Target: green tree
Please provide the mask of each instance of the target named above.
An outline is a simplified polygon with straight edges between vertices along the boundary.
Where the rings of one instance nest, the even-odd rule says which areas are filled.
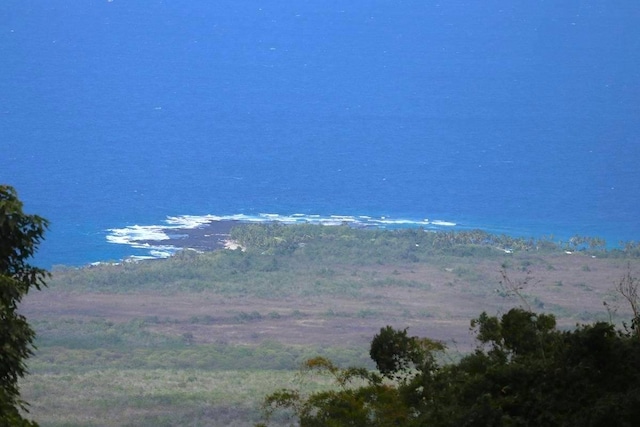
[[[32,289],[39,289],[44,286],[48,273],[44,270],[30,265],[28,261],[34,254],[43,238],[48,222],[40,216],[24,214],[22,202],[18,199],[16,191],[11,186],[0,185],[0,354],[0,424],[12,426],[32,426],[36,424],[23,418],[21,414],[27,411],[26,404],[20,397],[18,380],[26,374],[25,360],[32,354],[35,333],[23,315],[18,312],[18,306],[24,296]]]
[[[640,298],[639,294],[640,280],[632,275],[630,264],[627,264],[627,271],[615,286],[615,290],[627,301],[632,311],[633,316],[630,328],[639,340],[640,338]],[[625,324],[625,329],[628,329],[629,327]]]
[[[268,396],[263,405],[265,416],[268,422],[275,411],[283,411],[301,427],[371,427],[408,426],[412,417],[409,408],[404,405],[397,388],[385,382],[380,375],[362,368],[339,368],[326,358],[318,357],[304,362],[302,369],[303,373],[312,373],[328,375],[334,380],[337,389],[317,392],[305,397],[297,390],[283,389]],[[267,424],[258,424],[259,427]]]
[[[406,327],[403,331],[394,329],[390,325],[380,329],[380,333],[374,336],[370,346],[370,357],[374,361],[379,372],[386,377],[394,379],[400,379],[404,377],[404,374],[418,371],[422,372],[431,368],[434,364],[435,360],[433,356],[435,351],[444,351],[445,347],[442,343],[424,338],[414,337],[408,336]]]
[[[264,404],[272,411],[281,408],[291,409],[300,426],[420,426],[439,427],[470,426],[635,426],[640,418],[640,344],[633,331],[616,331],[613,325],[602,322],[580,326],[570,331],[557,330],[554,316],[534,313],[520,308],[515,308],[498,318],[483,313],[471,322],[479,343],[477,349],[456,363],[439,365],[433,354],[443,348],[441,344],[407,335],[406,331],[386,327],[373,339],[371,353],[381,374],[355,368],[339,369],[324,359],[310,363],[333,373],[338,389],[304,396],[295,391],[285,390],[269,396]],[[361,383],[351,383],[347,388],[345,378],[358,378]]]

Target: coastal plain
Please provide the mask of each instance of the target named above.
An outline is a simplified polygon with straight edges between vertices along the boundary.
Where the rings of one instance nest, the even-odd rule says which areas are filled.
[[[30,404],[30,416],[43,426],[190,425],[252,425],[259,420],[261,398],[279,388],[303,383],[306,391],[328,386],[325,378],[303,379],[297,371],[303,360],[320,354],[342,365],[372,366],[368,358],[369,341],[384,325],[408,329],[409,333],[445,342],[453,360],[476,346],[469,321],[483,312],[500,315],[515,306],[555,315],[561,328],[597,321],[611,321],[620,326],[631,318],[630,310],[614,287],[626,273],[640,271],[640,260],[621,251],[591,250],[569,250],[561,245],[533,245],[521,250],[506,250],[485,234],[443,245],[442,233],[429,233],[422,230],[355,230],[351,227],[250,225],[230,229],[228,239],[238,244],[235,250],[221,249],[218,232],[214,251],[183,251],[165,260],[103,264],[81,268],[56,267],[47,289],[30,294],[21,308],[38,333],[36,354],[29,361],[30,374],[21,383],[23,396]],[[207,233],[198,232],[202,243]]]

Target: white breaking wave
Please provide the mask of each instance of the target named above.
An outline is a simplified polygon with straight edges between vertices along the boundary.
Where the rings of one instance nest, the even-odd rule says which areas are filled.
[[[435,220],[430,223],[437,226],[448,226],[446,227],[456,226],[457,224],[453,222],[444,221],[440,220]]]
[[[129,244],[133,241],[154,241],[167,240],[171,238],[163,231],[167,227],[157,226],[143,226],[136,225],[118,229],[112,229],[108,230],[111,234],[107,235],[107,240],[112,243]]]

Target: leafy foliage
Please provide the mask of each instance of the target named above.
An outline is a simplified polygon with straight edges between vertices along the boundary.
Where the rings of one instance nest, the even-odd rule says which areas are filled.
[[[370,349],[370,355],[380,373],[387,377],[399,379],[400,375],[409,370],[425,370],[435,362],[432,356],[434,351],[441,351],[445,348],[443,344],[425,338],[411,337],[407,336],[407,328],[401,331],[396,330],[389,326],[381,329],[380,333],[373,338]]]
[[[633,316],[630,328],[625,324],[625,329],[631,329],[639,340],[640,338],[640,301],[639,292],[640,280],[632,275],[629,263],[627,266],[627,271],[615,286],[615,290],[627,301],[632,311]]]
[[[331,390],[314,393],[309,396],[303,396],[298,391],[285,389],[273,393],[266,398],[263,405],[266,416],[270,418],[275,411],[284,409],[297,417],[301,426],[311,426],[315,427],[353,425],[371,426],[404,425],[408,420],[406,407],[399,407],[400,397],[396,388],[384,383],[378,374],[361,368],[340,369],[327,359],[323,358],[313,358],[304,363],[302,370],[308,372],[318,372],[330,375],[338,386],[338,390]],[[358,387],[358,383],[365,384]]]
[[[26,405],[20,398],[17,380],[26,374],[25,359],[32,355],[32,345],[35,334],[24,316],[18,312],[18,306],[22,299],[32,288],[39,289],[45,284],[44,280],[47,276],[47,271],[31,266],[28,262],[36,250],[48,225],[46,220],[36,215],[27,215],[22,211],[23,206],[14,189],[8,186],[0,186],[0,346],[1,350],[0,355],[0,422],[7,425],[36,425],[22,418],[20,411],[26,411]]]
[[[601,322],[590,325],[579,326],[573,331],[556,330],[555,317],[515,308],[498,318],[483,313],[471,322],[479,343],[475,352],[462,358],[458,363],[438,365],[434,354],[444,349],[440,344],[415,337],[408,337],[406,329],[399,331],[387,326],[372,340],[371,355],[383,376],[354,368],[340,369],[327,360],[312,360],[306,365],[324,369],[334,376],[338,385],[336,390],[301,396],[297,391],[283,390],[265,399],[267,422],[277,408],[286,407],[301,426],[547,426],[599,426],[603,425],[632,426],[640,417],[640,344],[631,333],[617,332],[611,324]],[[357,377],[363,384],[350,386],[343,378]]]

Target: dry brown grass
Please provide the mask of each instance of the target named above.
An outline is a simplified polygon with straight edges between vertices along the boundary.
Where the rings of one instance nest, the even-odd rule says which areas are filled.
[[[445,267],[419,264],[368,266],[364,267],[334,266],[335,276],[349,277],[363,283],[356,294],[305,295],[295,292],[275,298],[225,295],[212,290],[197,292],[176,292],[166,295],[149,290],[124,294],[89,292],[73,292],[53,288],[30,294],[22,309],[29,319],[77,318],[82,319],[98,318],[118,322],[153,317],[174,321],[153,326],[157,332],[179,336],[189,332],[199,344],[217,342],[252,344],[268,339],[290,344],[342,345],[346,343],[367,345],[372,336],[383,326],[409,327],[412,334],[448,341],[455,340],[460,347],[469,348],[473,338],[468,331],[469,320],[483,311],[501,313],[521,303],[517,298],[505,295],[500,284],[501,262],[493,260],[461,259]],[[508,258],[510,279],[522,283],[528,275],[532,278],[523,290],[533,310],[551,312],[557,315],[560,324],[569,326],[581,321],[608,318],[603,300],[615,301],[614,284],[626,272],[626,261],[593,258],[579,254],[562,254],[532,257],[525,254]],[[621,301],[619,315],[630,314]],[[637,271],[640,267],[637,262],[631,266]],[[251,313],[259,313],[259,318],[251,318]]]

